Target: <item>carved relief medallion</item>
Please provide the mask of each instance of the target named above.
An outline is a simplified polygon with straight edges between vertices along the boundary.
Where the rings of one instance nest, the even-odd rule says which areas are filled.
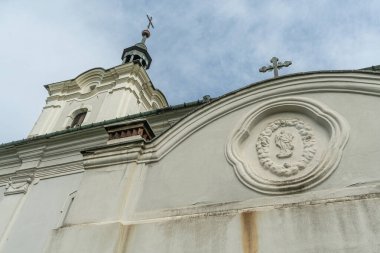
[[[257,152],[260,163],[264,168],[279,176],[290,176],[296,174],[307,166],[314,157],[316,150],[314,145],[316,141],[312,132],[311,127],[306,124],[301,120],[297,119],[281,119],[270,123],[268,125],[260,134],[257,140],[256,147]],[[294,141],[295,135],[288,131],[282,130],[288,128],[295,128],[297,137],[297,134],[302,140],[302,145],[295,146]],[[270,157],[270,152],[274,149],[270,146],[274,144],[278,148],[276,156],[280,160],[279,162],[273,161]],[[292,158],[294,149],[300,149],[303,151],[300,159],[294,161],[286,158]]]
[[[255,107],[245,116],[232,133],[226,147],[226,157],[233,167],[239,180],[248,187],[257,191],[268,194],[283,194],[301,191],[312,187],[322,182],[337,168],[345,145],[348,139],[348,133],[349,127],[344,118],[324,105],[312,99],[296,97],[286,97],[274,99]]]

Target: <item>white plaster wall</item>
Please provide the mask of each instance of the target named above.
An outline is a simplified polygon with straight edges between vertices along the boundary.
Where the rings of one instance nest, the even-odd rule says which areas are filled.
[[[197,130],[188,137],[175,143],[175,147],[159,160],[146,163],[134,163],[150,144],[140,150],[141,154],[135,154],[125,146],[110,148],[112,155],[99,152],[95,160],[85,160],[85,172],[69,190],[67,182],[58,178],[49,185],[44,180],[32,187],[9,233],[9,241],[2,245],[0,252],[7,252],[11,249],[16,252],[41,252],[42,247],[46,244],[46,252],[62,253],[83,252],[100,253],[169,252],[240,252],[245,253],[258,252],[262,253],[305,252],[380,252],[380,236],[379,191],[380,173],[378,169],[378,160],[380,149],[378,129],[380,124],[376,116],[376,110],[380,105],[380,101],[377,96],[342,92],[319,92],[313,89],[313,93],[301,93],[292,96],[310,98],[324,104],[344,117],[350,126],[350,136],[339,165],[332,175],[315,187],[296,194],[281,196],[266,195],[250,189],[239,181],[232,166],[227,162],[225,150],[229,137],[238,124],[244,120],[245,116],[269,100],[263,100],[255,104],[250,104],[235,111],[231,110],[221,118],[210,120],[208,124],[198,129],[198,122],[193,122],[187,127]],[[59,211],[58,199],[68,195],[75,187],[78,191],[62,227],[54,228],[59,216],[50,215]],[[10,203],[6,204],[7,218],[19,202],[18,198],[9,198]],[[29,247],[16,244],[17,238],[26,238],[26,245],[31,245],[34,238],[39,242]],[[42,240],[37,240],[33,233],[36,227],[41,230]],[[41,217],[50,216],[46,221],[41,221]],[[6,223],[6,219],[0,218],[0,224]],[[198,120],[211,112],[207,110]],[[179,135],[189,130],[184,127]],[[106,166],[95,166],[97,162]],[[111,101],[107,106],[113,109]],[[257,154],[252,149],[252,157]],[[62,190],[56,194],[57,187]],[[186,118],[178,124],[186,122]],[[0,204],[5,203],[3,197]]]
[[[48,105],[44,107],[44,108],[41,113],[32,130],[29,135],[30,136],[40,135],[49,132],[53,128],[56,123],[57,119],[61,114],[62,110],[61,106],[56,105],[56,106],[52,105],[51,106],[49,102]]]
[[[0,208],[1,212],[0,217],[0,249],[2,249],[3,248],[8,236],[10,230],[12,226],[12,221],[14,216],[22,198],[22,196],[20,195],[13,195],[5,197],[4,195],[5,189],[5,187],[0,187]]]
[[[128,189],[126,183],[128,175],[127,165],[124,164],[120,165],[110,166],[98,169],[88,170],[84,172],[83,180],[81,182],[80,188],[73,203],[70,211],[64,222],[65,225],[112,221],[119,219],[126,201],[127,189]]]
[[[268,206],[266,209],[258,211],[247,211],[239,214],[207,213],[198,216],[164,220],[143,224],[129,225],[123,253],[153,252],[172,253],[180,252],[187,253],[235,252],[248,253],[302,253],[306,252],[315,253],[330,253],[343,252],[347,253],[370,252],[380,252],[380,243],[378,239],[380,234],[380,215],[377,210],[380,203],[378,198],[351,201],[324,203],[313,205]]]
[[[353,201],[347,201],[306,206],[297,206],[281,209],[277,209],[255,213],[258,232],[258,247],[261,252],[380,252],[380,244],[378,240],[380,234],[380,214],[376,211],[380,203],[378,198],[374,199],[364,199]]]
[[[104,96],[105,96],[101,107],[99,112],[100,113],[96,115],[96,122],[100,122],[102,121],[110,118],[110,115],[112,115],[112,111],[115,109],[113,105],[112,107],[112,102],[113,94],[108,92],[106,92]]]
[[[97,116],[97,121],[107,120],[117,118],[117,113],[119,109],[119,106],[125,103],[124,99],[127,99],[124,97],[125,93],[131,93],[127,90],[123,89],[119,89],[107,94],[102,105],[100,113]]]
[[[141,211],[181,207],[202,204],[208,204],[232,201],[237,201],[257,197],[259,194],[249,189],[240,183],[234,172],[233,168],[229,165],[224,155],[226,142],[229,131],[233,129],[241,113],[236,113],[220,119],[208,125],[195,133],[185,140],[160,161],[157,163],[150,164],[146,171],[146,176],[141,196],[138,205],[138,210]]]
[[[123,236],[123,227],[116,223],[106,224],[86,224],[70,227],[66,227],[52,231],[52,239],[44,252],[55,253],[117,253],[121,253],[120,246],[125,239]]]
[[[378,168],[380,153],[380,131],[379,133],[380,122],[376,108],[380,107],[380,100],[378,96],[351,94],[327,93],[321,94],[308,94],[308,97],[315,98],[341,114],[349,122],[350,128],[350,135],[349,140],[345,148],[341,162],[339,166],[329,179],[315,189],[338,188],[361,183],[372,182],[380,180],[380,171]]]
[[[350,138],[345,149],[340,165],[330,177],[319,185],[302,193],[283,196],[268,196],[247,188],[238,179],[232,167],[227,161],[225,155],[225,147],[229,136],[238,123],[242,121],[247,114],[262,103],[254,104],[228,114],[199,129],[173,149],[159,161],[143,165],[125,163],[86,170],[63,227],[54,230],[46,251],[55,253],[82,252],[100,253],[111,252],[125,253],[144,252],[166,253],[175,252],[197,253],[220,252],[264,253],[307,252],[378,252],[380,248],[377,239],[380,235],[380,217],[377,211],[379,204],[378,185],[372,181],[379,180],[380,174],[377,170],[379,145],[376,140],[377,136],[374,132],[378,124],[371,114],[364,113],[358,117],[362,109],[378,108],[380,102],[376,97],[365,95],[338,93],[327,97],[324,93],[300,94],[299,96],[312,98],[326,105],[343,116],[351,127]],[[367,182],[364,188],[347,186],[360,182]],[[356,104],[344,104],[343,101],[356,101],[362,105],[360,110]],[[358,161],[363,165],[358,169]],[[339,193],[340,197],[334,196]]]
[[[78,187],[82,174],[74,174],[69,176],[64,176],[42,180],[35,185],[31,185],[27,194],[19,194],[6,196],[0,200],[0,208],[1,212],[0,219],[0,231],[2,231],[8,220],[9,227],[5,227],[9,230],[6,236],[1,238],[2,242],[0,250],[1,253],[17,253],[28,252],[39,253],[43,252],[49,240],[52,229],[56,228],[63,214],[61,211],[67,199],[69,194],[78,189]]]
[[[239,219],[231,215],[222,215],[218,216],[210,215],[211,216],[185,217],[174,220],[161,221],[144,224],[131,225],[127,226],[127,233],[123,253],[152,252],[173,253],[175,252],[188,253],[192,252],[197,253],[202,253],[223,252],[227,253],[234,252],[238,253],[243,251],[241,244],[242,238],[240,231],[240,224]]]
[[[124,223],[117,221],[74,225],[55,230],[46,252],[63,253],[79,253],[83,252],[100,253],[136,253],[140,252],[171,253],[183,252],[188,253],[238,252],[245,253],[298,253],[309,252],[313,253],[358,252],[379,252],[380,246],[378,240],[380,233],[380,215],[377,211],[379,203],[378,195],[363,195],[355,199],[336,199],[332,198],[327,201],[317,202],[304,202],[270,205],[242,210],[242,206],[238,203],[230,205],[230,209],[217,212],[213,208],[224,205],[205,206],[198,209],[193,209],[191,215],[183,215],[184,210],[172,210],[171,215],[166,217]]]
[[[147,110],[141,102],[139,102],[135,96],[130,96],[129,98],[128,104],[126,108],[126,114],[128,115],[135,114],[135,113],[147,111]]]
[[[222,117],[200,129],[182,142],[158,163],[152,163],[147,171],[142,194],[137,210],[145,211],[150,210],[189,206],[199,203],[221,203],[235,201],[241,201],[265,195],[249,189],[238,180],[232,167],[227,161],[225,155],[225,147],[229,136],[238,123],[246,117],[247,113],[262,103],[251,105]],[[380,124],[376,117],[376,110],[380,105],[380,101],[377,96],[345,93],[310,93],[301,95],[297,97],[309,97],[323,103],[346,118],[351,129],[349,140],[343,152],[343,156],[339,166],[333,174],[325,181],[309,191],[316,191],[326,189],[337,189],[358,183],[380,180],[380,172],[378,168],[378,159],[380,151],[379,133],[378,129]],[[255,152],[251,151],[254,157]]]

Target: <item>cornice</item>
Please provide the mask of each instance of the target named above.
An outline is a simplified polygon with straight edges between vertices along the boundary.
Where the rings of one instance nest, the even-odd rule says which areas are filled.
[[[46,149],[44,153],[44,158],[46,159],[50,156],[61,155],[66,153],[79,152],[84,149],[89,148],[96,147],[96,146],[104,144],[107,140],[108,135],[102,126],[98,128],[90,129],[86,131],[77,132],[73,134],[62,135],[50,138],[50,142],[46,144]]]
[[[25,174],[32,175],[33,178],[38,180],[42,180],[50,178],[68,175],[74,174],[81,173],[84,171],[83,166],[83,161],[75,161],[75,162],[60,164],[53,166],[47,166],[42,168],[30,170],[23,170],[11,173],[0,175],[0,186],[4,186],[5,185],[9,182],[10,178],[20,175]]]
[[[82,161],[64,164],[60,164],[55,166],[50,166],[35,170],[35,178],[42,179],[40,180],[44,179],[61,176],[79,173],[81,173],[84,171],[83,167],[83,163]]]
[[[108,135],[102,126],[97,128],[85,129],[83,131],[62,135],[54,136],[50,138],[39,141],[24,143],[8,148],[5,153],[4,149],[0,154],[1,161],[0,180],[0,185],[4,185],[10,178],[18,175],[23,172],[33,170],[33,177],[39,179],[82,172],[83,170],[83,160],[81,156],[80,151],[84,149],[88,149],[103,145],[108,141]]]
[[[142,138],[137,139],[133,138],[135,140],[131,142],[118,143],[106,145],[92,149],[89,149],[85,151],[82,151],[83,157],[83,162],[85,169],[93,169],[101,167],[119,164],[125,164],[138,161],[139,157],[142,152],[144,148],[145,142]]]

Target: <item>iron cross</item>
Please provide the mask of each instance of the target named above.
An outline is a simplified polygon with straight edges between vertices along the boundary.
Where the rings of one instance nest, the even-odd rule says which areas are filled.
[[[150,17],[147,13],[148,22],[149,22],[147,27],[148,31],[150,27],[154,28],[152,21],[152,20],[153,19],[151,15]]]
[[[272,71],[273,69],[274,73],[274,77],[278,77],[278,70],[282,68],[283,67],[287,67],[291,65],[293,63],[290,61],[286,61],[283,63],[278,61],[280,60],[276,57],[271,57],[273,58],[269,61],[273,64],[272,65],[260,67],[259,71],[265,73],[263,72]]]

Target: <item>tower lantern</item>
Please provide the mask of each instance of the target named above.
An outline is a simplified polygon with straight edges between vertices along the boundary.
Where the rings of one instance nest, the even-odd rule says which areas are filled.
[[[142,31],[142,38],[141,42],[138,43],[133,46],[124,49],[121,58],[124,64],[131,62],[136,62],[140,64],[146,69],[149,69],[152,59],[148,52],[147,48],[145,44],[146,40],[150,37],[150,27],[154,28],[152,21],[152,17],[148,15],[147,16],[149,22],[147,28]]]

